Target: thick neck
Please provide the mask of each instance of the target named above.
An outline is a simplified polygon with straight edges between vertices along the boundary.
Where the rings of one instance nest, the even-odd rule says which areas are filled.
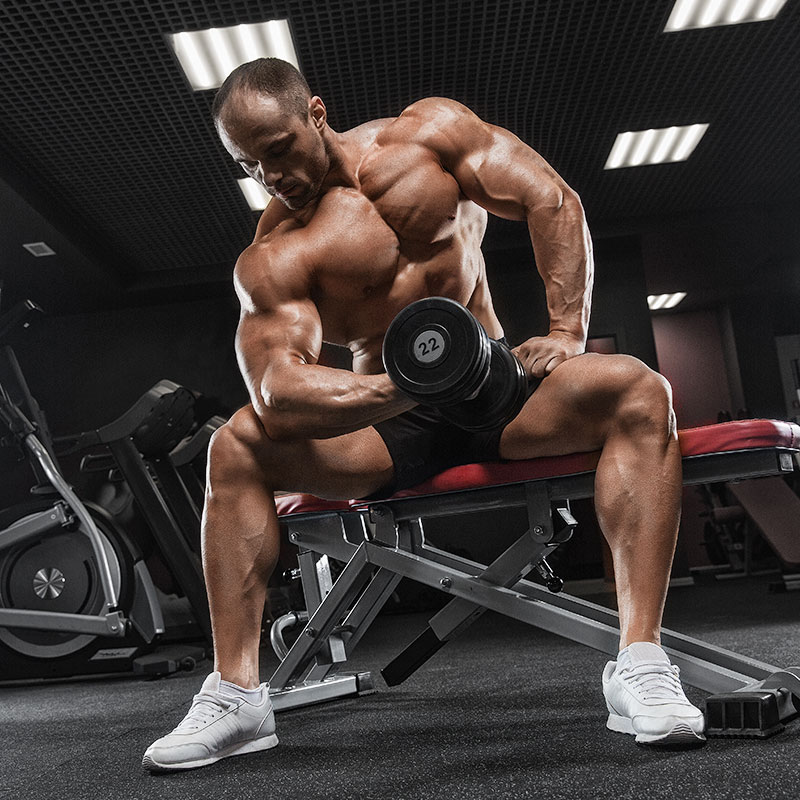
[[[323,132],[323,137],[326,151],[329,161],[329,168],[322,185],[324,190],[335,186],[358,187],[359,183],[357,177],[357,169],[359,160],[348,145],[347,137],[326,126]]]

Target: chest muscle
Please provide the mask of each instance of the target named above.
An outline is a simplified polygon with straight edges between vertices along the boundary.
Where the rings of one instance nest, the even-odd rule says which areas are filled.
[[[383,220],[397,235],[402,250],[435,245],[448,241],[455,233],[460,190],[453,178],[444,171],[428,150],[411,144],[375,147],[365,158],[359,171],[362,192],[371,201]]]

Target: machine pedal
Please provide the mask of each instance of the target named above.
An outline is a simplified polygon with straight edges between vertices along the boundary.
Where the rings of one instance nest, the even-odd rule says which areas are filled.
[[[182,645],[160,647],[152,653],[140,656],[134,659],[132,663],[134,674],[152,677],[160,677],[180,671],[193,671],[196,665],[206,658],[206,651],[202,646]]]
[[[781,711],[789,697],[789,690],[781,688],[741,691],[710,696],[706,701],[706,736],[710,738],[753,738],[766,739],[784,730]]]

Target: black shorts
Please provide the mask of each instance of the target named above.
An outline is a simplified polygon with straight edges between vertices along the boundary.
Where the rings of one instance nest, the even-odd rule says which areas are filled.
[[[444,419],[437,408],[419,406],[411,410],[379,423],[374,426],[386,445],[394,465],[394,477],[391,483],[372,495],[367,499],[381,499],[391,496],[394,492],[414,486],[448,468],[463,464],[498,460],[500,438],[505,425],[486,431],[470,432],[456,426]]]
[[[394,477],[393,482],[366,499],[380,499],[388,497],[396,491],[412,487],[448,468],[464,464],[499,460],[499,443],[505,425],[482,432],[468,432],[445,420],[436,408],[419,406],[411,410],[374,426],[386,445],[394,465]],[[498,341],[508,346],[505,336]]]

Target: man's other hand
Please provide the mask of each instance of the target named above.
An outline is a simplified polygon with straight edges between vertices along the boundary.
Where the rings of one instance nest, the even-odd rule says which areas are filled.
[[[528,375],[537,378],[543,378],[548,375],[561,363],[584,352],[585,348],[584,342],[574,335],[563,331],[554,331],[544,337],[532,337],[512,350],[519,359]]]

